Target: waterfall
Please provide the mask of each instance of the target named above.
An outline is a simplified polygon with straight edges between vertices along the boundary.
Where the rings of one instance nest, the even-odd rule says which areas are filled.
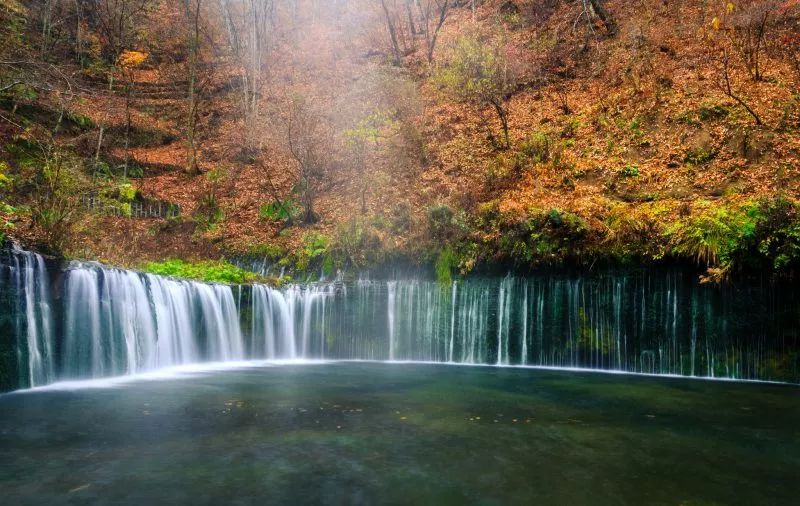
[[[641,373],[774,380],[800,382],[800,332],[796,325],[800,312],[800,298],[793,288],[758,285],[714,287],[696,284],[693,274],[674,269],[550,274],[463,279],[446,285],[422,279],[362,280],[352,284],[323,283],[275,288],[262,285],[238,287],[181,280],[111,268],[91,263],[71,263],[64,273],[60,297],[53,297],[44,259],[32,253],[14,252],[3,265],[13,301],[15,351],[19,359],[20,385],[40,385],[59,380],[130,374],[175,365],[207,361],[308,358],[435,361],[457,363],[586,368]]]
[[[135,373],[162,367],[206,360],[240,360],[246,357],[238,310],[231,287],[183,281],[78,262],[67,270],[64,292],[64,341],[60,377],[65,378],[82,378]]]
[[[17,350],[23,383],[32,386],[47,384],[55,378],[53,323],[51,308],[52,302],[49,285],[49,279],[43,257],[27,251],[13,250],[11,254],[10,269],[10,287],[17,296],[15,324],[17,335],[21,337]]]

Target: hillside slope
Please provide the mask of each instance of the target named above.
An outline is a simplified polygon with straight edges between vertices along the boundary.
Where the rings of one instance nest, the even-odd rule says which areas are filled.
[[[179,1],[150,2],[133,35],[110,57],[109,38],[84,20],[86,53],[75,59],[75,34],[63,28],[42,53],[42,14],[35,2],[5,2],[3,47],[26,65],[3,64],[0,128],[4,146],[5,200],[13,205],[11,236],[74,256],[130,265],[170,258],[264,257],[296,269],[360,268],[398,256],[438,264],[443,276],[487,263],[512,262],[522,267],[564,262],[690,260],[710,267],[711,278],[748,268],[792,274],[800,260],[800,75],[798,2],[604,1],[507,0],[449,4],[429,64],[428,45],[442,3],[430,2],[429,18],[404,10],[404,2],[330,4],[303,2],[294,11],[279,1],[255,76],[225,34],[225,16],[211,1],[198,12],[201,37],[194,43]],[[180,209],[180,217],[131,218],[130,205],[155,202]],[[241,111],[242,92],[258,76],[258,107],[251,117]],[[197,171],[187,165],[187,142],[192,132],[197,148]],[[42,168],[62,165],[75,176],[65,183]],[[199,62],[195,88],[189,88],[192,61]],[[88,210],[85,195],[97,196],[102,205]],[[187,122],[187,110],[196,111],[195,122]],[[503,136],[504,115],[508,126],[508,143]],[[430,23],[426,37],[419,20]],[[44,208],[59,216],[41,216]]]

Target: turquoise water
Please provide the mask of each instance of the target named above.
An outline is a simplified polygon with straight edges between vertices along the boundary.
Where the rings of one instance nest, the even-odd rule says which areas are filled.
[[[800,483],[800,390],[797,386],[477,366],[335,362],[306,365],[285,365],[241,368],[87,388],[36,390],[0,396],[0,488],[4,504],[466,504],[796,504]]]

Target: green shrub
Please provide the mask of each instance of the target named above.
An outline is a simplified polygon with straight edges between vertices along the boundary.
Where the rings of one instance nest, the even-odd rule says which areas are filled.
[[[632,134],[636,137],[640,137],[643,135],[642,124],[642,120],[640,117],[636,117],[629,123],[629,128]]]
[[[562,138],[568,139],[572,139],[574,137],[581,125],[581,121],[577,118],[573,116],[567,123],[564,127],[561,133]]]
[[[779,196],[758,201],[747,200],[742,203],[714,204],[701,201],[693,214],[672,224],[664,233],[669,240],[670,253],[675,256],[692,258],[718,270],[723,277],[733,270],[752,269],[760,272],[769,271],[780,274],[788,273],[800,266],[800,207],[797,202]]]
[[[758,203],[758,211],[755,229],[752,235],[751,243],[748,248],[747,257],[740,262],[749,264],[753,267],[771,269],[777,273],[786,272],[797,267],[800,262],[800,207],[795,201],[791,201],[781,195],[773,198],[765,198]]]
[[[389,219],[391,230],[395,233],[399,234],[407,232],[411,229],[413,223],[412,208],[407,202],[400,202],[393,208]]]
[[[622,168],[619,172],[620,177],[628,178],[637,177],[639,176],[639,169],[637,165],[633,164],[629,164]]]
[[[437,281],[441,284],[448,285],[452,283],[453,279],[453,273],[457,267],[458,261],[457,256],[451,246],[447,245],[438,254],[435,264],[435,269]]]
[[[448,205],[440,202],[429,207],[426,212],[429,233],[432,239],[440,241],[447,241],[456,238],[463,230],[463,216],[458,213]]]
[[[44,153],[42,146],[38,143],[32,140],[22,137],[17,137],[12,142],[8,143],[5,147],[11,158],[16,164],[25,169],[35,168],[41,164]]]
[[[13,221],[17,210],[0,198],[0,244],[2,244],[5,240],[6,233],[13,227]],[[6,174],[9,166],[4,162],[0,161],[0,193],[7,186],[10,184],[11,180]]]
[[[716,104],[703,104],[698,108],[697,113],[698,118],[702,121],[706,121],[720,119],[727,117],[730,113],[730,111],[727,107]]]
[[[520,146],[520,155],[527,159],[540,163],[544,163],[550,160],[551,154],[551,142],[549,136],[544,132],[534,132],[525,139]]]
[[[219,205],[215,195],[211,194],[203,196],[194,217],[200,230],[205,231],[214,230],[221,221],[225,219],[225,214]]]
[[[548,210],[532,209],[525,215],[502,221],[499,225],[499,237],[495,246],[495,256],[519,262],[534,263],[559,261],[572,257],[579,257],[589,230],[585,220],[574,214],[554,208]]]
[[[361,217],[355,217],[350,220],[339,225],[336,230],[330,249],[330,253],[333,257],[332,261],[334,265],[346,269],[362,269],[379,263],[385,259],[385,253],[382,240],[368,220]]]

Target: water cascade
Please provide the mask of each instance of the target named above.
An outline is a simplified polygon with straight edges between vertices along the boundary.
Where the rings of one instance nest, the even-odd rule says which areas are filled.
[[[4,282],[12,294],[20,386],[40,385],[58,380],[131,374],[172,365],[208,361],[311,358],[416,361],[602,369],[628,372],[800,382],[800,338],[796,323],[800,314],[800,299],[791,287],[755,284],[717,287],[697,284],[695,274],[676,269],[544,274],[525,277],[473,278],[446,285],[420,279],[362,280],[350,284],[332,283],[294,285],[279,289],[261,285],[238,287],[185,281],[84,263],[69,264],[58,289],[52,288],[42,256],[16,251],[4,263]]]
[[[62,378],[96,377],[134,373],[172,365],[211,360],[217,361],[240,360],[246,356],[237,306],[230,286],[198,283],[104,267],[92,264],[74,264],[66,271],[64,293],[64,319],[62,359],[58,376]]]
[[[13,313],[13,331],[17,336],[16,354],[19,358],[20,383],[33,386],[47,384],[55,379],[53,372],[54,354],[52,303],[50,284],[44,259],[40,255],[16,249],[9,252],[8,267],[8,278],[4,286],[0,284],[0,291],[4,288],[14,295],[11,308],[5,310]]]

